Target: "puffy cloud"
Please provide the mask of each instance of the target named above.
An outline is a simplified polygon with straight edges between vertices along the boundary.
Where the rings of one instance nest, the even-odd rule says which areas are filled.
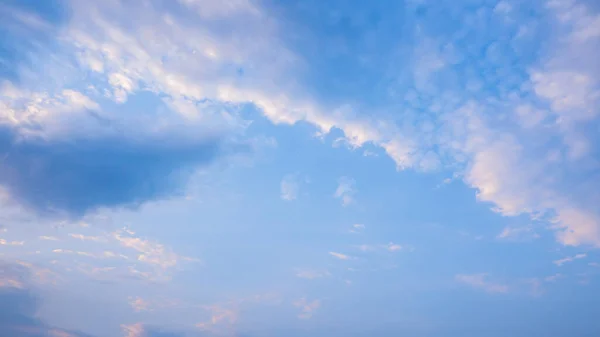
[[[27,206],[37,212],[64,211],[78,216],[94,208],[136,205],[149,200],[167,197],[180,192],[183,183],[193,167],[211,162],[218,155],[218,142],[214,140],[182,140],[176,135],[151,136],[145,139],[118,136],[114,138],[90,139],[81,139],[66,141],[47,141],[40,139],[22,139],[12,129],[0,128],[0,153],[4,158],[0,165],[0,185],[4,187],[12,199]]]
[[[487,280],[488,275],[484,273],[478,274],[460,274],[455,276],[455,279],[459,282],[470,286],[479,289],[483,290],[490,293],[508,293],[509,287],[505,285],[488,281]]]
[[[503,2],[493,6],[482,5],[482,11],[460,15],[458,28],[440,32],[424,23],[414,30],[416,46],[407,48],[414,53],[412,61],[398,62],[396,54],[382,53],[378,76],[391,80],[390,92],[406,92],[401,101],[390,98],[382,101],[383,110],[394,110],[400,103],[402,111],[389,118],[368,116],[363,111],[372,111],[372,107],[359,104],[344,106],[310,96],[304,83],[288,80],[309,69],[302,53],[294,53],[281,34],[283,23],[272,19],[269,12],[250,2],[237,2],[232,6],[185,1],[161,8],[146,0],[143,6],[121,3],[92,2],[84,6],[72,1],[69,20],[60,31],[60,51],[52,50],[53,59],[39,63],[46,69],[66,73],[72,82],[84,73],[92,80],[97,96],[70,89],[80,83],[57,83],[51,92],[32,92],[18,96],[19,88],[5,91],[5,96],[36,97],[29,109],[18,109],[8,100],[5,119],[13,124],[33,121],[48,128],[57,120],[98,116],[98,98],[105,95],[121,104],[140,91],[160,93],[160,101],[186,119],[231,126],[244,124],[228,107],[251,103],[275,124],[293,124],[304,121],[314,126],[321,135],[336,129],[341,131],[350,147],[355,148],[368,144],[382,148],[399,169],[413,168],[422,172],[444,167],[457,171],[468,185],[478,191],[479,200],[492,204],[495,210],[505,215],[542,213],[554,216],[558,241],[567,245],[600,244],[600,217],[592,206],[594,202],[564,197],[576,194],[569,190],[569,177],[586,176],[577,161],[590,159],[596,151],[592,124],[597,123],[597,67],[593,55],[597,54],[597,14],[582,4],[570,1],[553,3],[542,19],[558,28],[540,39],[541,32],[519,25],[514,18],[520,14],[518,8]],[[408,64],[413,71],[405,78],[386,73],[397,63]],[[24,83],[49,83],[38,79],[39,68],[20,74]],[[527,46],[549,52],[534,60],[523,53]],[[560,159],[572,160],[568,174],[562,174],[556,163]],[[351,193],[343,193],[342,201],[345,205],[353,200]],[[471,107],[468,119],[455,112]],[[482,34],[476,41],[468,40],[473,30]],[[548,140],[562,138],[558,149],[550,149],[555,143]],[[26,20],[19,23],[26,27],[36,25]],[[223,34],[219,27],[228,27],[231,34]],[[460,132],[454,132],[457,125],[468,125]],[[478,48],[485,51],[484,57],[472,51]],[[205,8],[219,17],[207,17]],[[134,19],[127,15],[130,10],[138,13]],[[502,34],[492,34],[496,27],[501,27]],[[453,9],[453,13],[467,8],[461,5]],[[550,41],[542,49],[538,40]],[[85,114],[72,114],[76,110],[86,110]],[[78,60],[71,65],[73,54]]]

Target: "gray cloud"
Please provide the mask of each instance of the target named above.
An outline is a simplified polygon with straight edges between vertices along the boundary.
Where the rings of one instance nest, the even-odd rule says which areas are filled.
[[[134,206],[147,201],[168,197],[181,192],[184,183],[197,166],[208,164],[217,158],[220,153],[220,141],[215,138],[182,137],[177,134],[165,134],[158,136],[129,137],[121,135],[82,139],[55,140],[49,141],[34,137],[23,138],[13,129],[0,127],[0,186],[7,190],[12,199],[39,213],[61,211],[77,216],[99,207]]]
[[[69,331],[53,327],[34,317],[39,303],[39,298],[25,287],[25,283],[29,277],[29,271],[22,266],[0,261],[0,333],[2,336],[21,337],[37,337],[58,336],[59,332],[75,337],[92,337],[78,332]],[[7,284],[6,280],[15,280],[14,284]]]

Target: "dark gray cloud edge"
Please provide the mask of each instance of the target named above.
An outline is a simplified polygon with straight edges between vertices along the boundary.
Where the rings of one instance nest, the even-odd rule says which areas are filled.
[[[136,137],[120,135],[112,135],[107,137],[50,141],[41,138],[23,137],[14,129],[0,126],[0,186],[7,190],[13,200],[40,214],[51,214],[55,212],[62,212],[72,216],[80,216],[91,210],[103,207],[136,206],[145,202],[169,197],[181,193],[186,182],[196,167],[209,164],[224,154],[222,144],[218,137],[184,137],[177,133],[169,133]]]

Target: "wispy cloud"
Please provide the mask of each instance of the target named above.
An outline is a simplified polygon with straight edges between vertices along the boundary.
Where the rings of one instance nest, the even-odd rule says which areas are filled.
[[[158,266],[164,269],[175,266],[180,261],[181,257],[163,245],[159,243],[133,236],[132,236],[131,232],[117,231],[112,234],[114,238],[123,246],[137,251],[139,254],[137,259],[142,262]]]
[[[390,242],[386,247],[387,250],[391,252],[394,252],[402,250],[404,248],[400,245],[396,244]]]
[[[535,232],[531,226],[519,227],[514,227],[508,226],[503,229],[502,232],[497,235],[497,238],[503,240],[514,240],[512,241],[521,240],[526,240],[537,239],[541,236]]]
[[[459,282],[470,286],[479,289],[483,290],[490,293],[507,293],[509,289],[507,285],[491,282],[487,280],[489,274],[483,273],[477,274],[460,274],[455,276],[455,279]]]
[[[530,278],[532,279],[528,279],[524,282],[530,286],[530,294],[533,296],[537,297],[542,296],[544,292],[543,285],[541,280],[537,278]]]
[[[298,196],[299,191],[300,187],[297,175],[293,174],[285,176],[280,183],[280,187],[281,199],[288,201],[295,200]]]
[[[303,319],[308,319],[312,317],[315,311],[319,308],[320,308],[321,304],[320,300],[317,300],[309,301],[305,298],[300,298],[300,299],[294,302],[293,305],[301,309],[301,313],[298,316],[298,318]]]
[[[554,282],[563,277],[563,275],[559,273],[552,275],[544,278],[544,281],[549,282]]]
[[[8,241],[4,239],[0,239],[0,245],[15,246],[22,246],[26,243],[23,241]]]
[[[104,242],[106,241],[106,238],[101,236],[88,236],[81,234],[74,234],[72,233],[68,235],[73,238],[78,239],[82,241]]]
[[[578,259],[582,259],[587,257],[587,254],[583,253],[584,254],[577,254],[571,257],[567,257],[553,261],[554,264],[558,266],[561,266],[565,264],[565,263],[569,263],[574,261]]]
[[[136,312],[149,311],[151,310],[151,303],[148,301],[140,297],[130,297],[129,300],[129,304]]]
[[[330,255],[338,259],[343,260],[349,260],[353,258],[349,256],[341,253],[333,252],[329,252]]]
[[[390,252],[397,252],[404,249],[405,248],[401,245],[391,242],[387,244],[379,244],[375,245],[371,244],[366,244],[358,245],[357,248],[362,251],[364,252],[373,251],[382,251],[382,250]]]
[[[355,201],[354,197],[357,191],[355,186],[356,184],[354,179],[347,177],[341,177],[338,181],[338,186],[334,194],[336,198],[340,199],[343,206],[347,206],[351,204]]]

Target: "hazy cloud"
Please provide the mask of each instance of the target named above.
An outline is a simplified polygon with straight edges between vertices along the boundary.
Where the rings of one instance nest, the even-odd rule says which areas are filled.
[[[347,177],[341,177],[338,181],[338,186],[334,194],[336,198],[340,199],[343,206],[348,206],[354,202],[354,197],[356,193],[355,180],[351,178]]]
[[[305,298],[301,298],[293,303],[293,305],[301,309],[301,313],[298,316],[298,318],[303,319],[308,319],[312,317],[315,311],[319,308],[320,308],[321,304],[320,300],[317,300],[309,301]]]
[[[571,257],[567,257],[557,260],[553,261],[554,264],[560,267],[561,266],[566,263],[572,262],[578,259],[582,259],[588,256],[586,255],[588,254],[576,254],[576,255]]]
[[[455,279],[459,282],[470,286],[474,288],[480,289],[490,293],[507,293],[510,288],[506,285],[491,282],[487,280],[488,275],[484,273],[479,274],[460,274],[455,276]]]
[[[347,260],[351,259],[351,257],[347,255],[341,253],[333,252],[329,252],[330,255],[338,259],[343,260]]]

